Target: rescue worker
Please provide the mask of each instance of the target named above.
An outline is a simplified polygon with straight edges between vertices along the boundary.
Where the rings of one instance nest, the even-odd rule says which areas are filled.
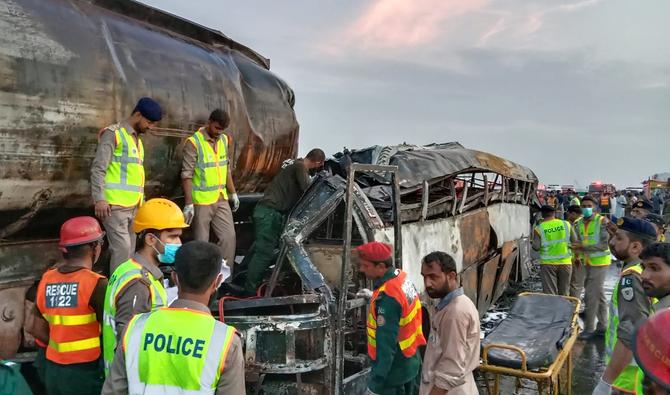
[[[230,125],[230,119],[228,113],[220,109],[216,109],[210,115],[207,124],[198,130],[185,141],[181,176],[185,200],[184,215],[187,223],[192,225],[193,236],[195,240],[209,241],[210,229],[214,231],[226,262],[232,267],[235,257],[236,237],[232,212],[238,211],[240,201],[236,192],[232,176],[229,154],[232,140],[223,132]]]
[[[550,191],[546,200],[546,205],[553,207],[555,209],[557,208],[558,204],[558,200],[556,196],[554,191]]]
[[[595,335],[600,336],[605,335],[607,324],[607,302],[604,290],[604,283],[611,260],[610,252],[608,244],[607,219],[594,212],[597,204],[593,198],[587,195],[583,198],[581,203],[582,217],[575,222],[576,234],[579,242],[573,243],[572,250],[578,257],[581,263],[585,265],[585,289],[584,332],[578,337],[583,340],[589,339]],[[596,315],[598,321],[596,326]]]
[[[135,236],[132,232],[132,222],[138,207],[143,202],[145,178],[144,167],[144,149],[140,136],[156,125],[162,117],[162,112],[159,104],[151,98],[145,97],[140,99],[128,119],[117,124],[111,125],[102,130],[99,136],[97,151],[91,167],[91,191],[95,206],[95,214],[101,220],[106,231],[111,254],[110,273],[130,257],[135,245]]]
[[[653,208],[651,204],[645,200],[641,199],[632,204],[632,209],[630,215],[631,217],[643,219],[652,212]]]
[[[473,372],[479,366],[480,352],[480,323],[478,309],[460,287],[455,260],[446,253],[438,251],[425,256],[422,261],[421,271],[428,296],[435,299],[440,299],[437,309],[431,316],[431,330],[423,361],[420,390],[419,395],[479,395]]]
[[[92,271],[93,264],[98,260],[102,249],[104,234],[97,220],[92,217],[76,217],[66,221],[61,227],[59,247],[63,253],[64,262],[49,270],[44,274],[38,286],[36,296],[36,317],[30,332],[43,343],[47,344],[44,377],[46,393],[52,395],[80,394],[85,395],[100,393],[103,381],[103,375],[100,362],[101,353],[100,336],[100,324],[103,318],[104,295],[108,283],[105,277]]]
[[[111,365],[114,353],[128,323],[134,315],[156,309],[167,305],[167,295],[164,287],[163,274],[159,268],[160,263],[171,265],[174,261],[175,255],[181,244],[182,229],[188,227],[184,220],[183,213],[175,203],[165,199],[158,198],[149,200],[138,209],[133,225],[133,231],[139,235],[136,254],[117,268],[111,276],[105,297],[103,331],[103,343],[105,375]]]
[[[670,309],[670,244],[666,243],[653,243],[645,248],[640,256],[642,263],[643,270],[641,275],[642,283],[645,293],[648,297],[652,298],[653,303],[651,307],[650,316],[665,310]],[[637,394],[641,395],[645,393],[642,388],[643,384],[642,376],[643,372],[639,370]],[[641,362],[635,356],[638,364]]]
[[[668,360],[670,360],[670,333],[667,331],[670,326],[670,311],[665,310],[655,315],[641,325],[635,332],[632,344],[635,361],[644,373],[644,381],[639,390],[638,394],[653,395],[670,395],[670,370],[668,366]]]
[[[321,149],[315,148],[310,151],[304,159],[298,159],[283,167],[277,176],[273,179],[264,192],[264,196],[255,207],[253,214],[253,218],[255,233],[255,241],[248,259],[248,268],[245,286],[247,293],[255,294],[268,268],[274,263],[275,255],[275,250],[278,246],[285,217],[301,197],[311,183],[310,172],[315,171],[323,166],[325,159],[325,154]]]
[[[371,360],[371,371],[368,382],[368,394],[387,395],[409,395],[416,393],[422,362],[417,348],[426,344],[422,329],[422,311],[418,293],[405,272],[393,267],[392,249],[389,245],[378,242],[372,242],[357,247],[358,270],[373,282],[374,290],[372,294],[367,322],[368,344],[368,354]]]
[[[573,205],[580,206],[581,204],[579,197],[575,191],[571,191],[570,194],[570,203],[568,203],[572,206]]]
[[[117,348],[110,373],[105,382],[102,394],[200,394],[245,395],[244,362],[241,341],[234,328],[215,319],[211,314],[209,307],[210,300],[223,280],[221,272],[222,256],[220,248],[213,244],[201,241],[191,241],[180,248],[176,256],[172,278],[178,287],[178,298],[170,306],[137,315],[128,324],[121,347]]]
[[[540,275],[542,284],[543,292],[549,294],[566,296],[569,294],[573,255],[570,248],[571,244],[577,241],[573,233],[571,225],[566,221],[555,218],[556,209],[549,205],[541,206],[541,213],[544,221],[534,227],[533,248],[540,251]]]
[[[631,342],[634,329],[650,315],[651,300],[646,296],[642,285],[641,274],[643,270],[639,256],[646,246],[654,242],[656,234],[653,228],[647,221],[625,217],[618,220],[618,230],[609,243],[612,252],[624,265],[620,273],[620,279],[613,289],[611,301],[609,305],[610,319],[605,339],[606,355],[605,361],[607,365],[598,384],[592,394],[601,395],[614,393],[636,393],[638,370],[632,358],[632,349]]]
[[[569,296],[573,297],[580,298],[584,287],[585,268],[583,263],[577,254],[573,254],[572,261],[572,270],[570,279]],[[580,206],[570,206],[567,211],[566,221],[571,225],[573,231],[573,235],[577,237],[576,229],[575,225],[576,221],[582,217],[581,208]]]

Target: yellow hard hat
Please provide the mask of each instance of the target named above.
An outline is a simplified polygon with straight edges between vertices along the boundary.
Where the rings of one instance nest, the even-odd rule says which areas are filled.
[[[185,228],[189,226],[185,221],[181,209],[172,201],[162,198],[155,198],[147,201],[139,208],[136,214],[133,225],[133,232],[139,233],[147,229],[152,229],[161,230],[168,229]]]

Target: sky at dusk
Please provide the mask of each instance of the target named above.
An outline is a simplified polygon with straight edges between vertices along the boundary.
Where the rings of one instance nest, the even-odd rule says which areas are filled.
[[[423,144],[435,142],[458,141],[469,148],[491,152],[532,168],[544,184],[587,184],[595,180],[615,183],[618,187],[634,186],[653,173],[670,171],[670,50],[666,40],[670,37],[670,1],[664,0],[637,2],[626,0],[557,1],[553,0],[325,0],[245,1],[201,0],[144,0],[145,3],[220,31],[271,59],[271,69],[295,90],[297,116],[301,127],[300,154],[318,146],[332,154],[342,149],[402,143]]]

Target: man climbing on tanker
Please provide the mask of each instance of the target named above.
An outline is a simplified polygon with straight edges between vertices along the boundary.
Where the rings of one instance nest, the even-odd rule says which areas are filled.
[[[135,235],[132,231],[133,218],[144,199],[145,174],[143,165],[144,157],[144,148],[140,136],[156,125],[162,118],[161,106],[153,99],[145,97],[140,99],[128,119],[105,128],[100,133],[96,155],[91,165],[91,191],[95,207],[95,214],[101,221],[106,231],[111,254],[110,273],[130,257],[135,245]]]
[[[185,200],[184,215],[187,223],[191,224],[194,240],[209,241],[210,230],[214,231],[218,244],[229,267],[233,266],[235,255],[236,237],[232,213],[239,209],[240,201],[236,192],[232,176],[230,152],[231,140],[224,132],[231,122],[227,112],[217,108],[210,115],[206,125],[198,130],[186,140],[184,147],[181,177]]]

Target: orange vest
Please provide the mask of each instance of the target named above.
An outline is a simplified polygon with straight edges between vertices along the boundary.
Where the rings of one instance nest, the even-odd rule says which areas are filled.
[[[418,294],[413,284],[408,280],[406,272],[400,271],[397,276],[387,281],[381,286],[374,291],[371,302],[367,320],[368,354],[372,360],[376,360],[376,333],[377,325],[376,302],[377,298],[383,293],[397,301],[401,306],[401,317],[399,323],[398,339],[398,344],[403,355],[408,358],[412,356],[416,353],[418,347],[427,344],[422,332],[422,316],[421,305]]]
[[[600,205],[603,206],[608,206],[610,205],[610,201],[609,197],[603,196],[601,196],[600,201]]]
[[[64,365],[94,361],[101,356],[100,337],[100,324],[97,320],[95,310],[89,306],[90,299],[98,281],[102,276],[86,268],[68,273],[61,273],[56,269],[48,270],[43,276],[38,286],[36,302],[39,310],[49,324],[49,341],[46,351],[46,358],[55,363]]]

